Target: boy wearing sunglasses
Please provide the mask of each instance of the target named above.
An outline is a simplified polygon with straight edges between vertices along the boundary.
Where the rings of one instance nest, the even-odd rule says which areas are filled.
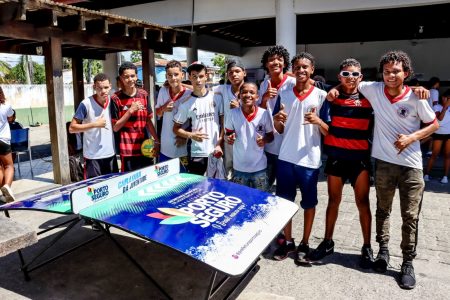
[[[402,51],[389,51],[380,58],[379,71],[383,77],[383,82],[361,82],[358,86],[358,90],[364,94],[372,105],[375,115],[374,137],[372,155],[375,159],[375,185],[377,196],[376,225],[376,240],[379,244],[379,251],[373,265],[374,270],[381,273],[386,273],[390,258],[388,247],[390,224],[389,220],[395,191],[398,186],[402,219],[402,241],[400,246],[402,250],[403,258],[399,280],[399,286],[404,289],[413,289],[416,284],[414,269],[412,262],[416,255],[418,219],[420,211],[424,187],[422,157],[420,149],[420,140],[430,135],[439,128],[435,115],[427,101],[427,94],[420,87],[414,90],[403,83],[413,74],[411,61],[408,55]],[[336,89],[329,92],[329,98],[334,99],[336,95]],[[419,128],[422,121],[426,126]]]
[[[369,200],[369,192],[370,188],[369,177],[371,163],[370,158],[369,138],[371,137],[373,126],[373,110],[367,99],[359,92],[357,88],[362,79],[361,66],[359,62],[351,57],[341,62],[338,78],[340,82],[338,98],[331,102],[330,109],[331,122],[329,126],[328,134],[324,139],[324,149],[328,156],[325,171],[327,177],[329,198],[326,213],[325,238],[311,254],[309,259],[313,261],[320,260],[334,252],[334,242],[332,238],[338,214],[339,207],[342,197],[342,192],[345,182],[349,180],[354,190],[355,200],[359,213],[364,242],[361,252],[360,266],[364,268],[370,268],[373,261],[373,252],[370,244],[371,236],[371,225],[372,219]]]

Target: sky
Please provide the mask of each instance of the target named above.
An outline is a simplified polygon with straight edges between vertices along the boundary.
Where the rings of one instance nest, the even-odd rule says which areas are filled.
[[[169,55],[163,54],[162,56],[167,59],[186,60],[186,48],[177,47],[173,49],[173,55]],[[198,59],[208,66],[213,66],[211,59],[214,57],[215,53],[199,50],[198,55]],[[0,60],[5,61],[12,67],[18,63],[20,59],[20,55],[0,53]],[[32,56],[32,60],[39,63],[43,64],[44,60],[43,56]],[[123,52],[126,59],[130,59],[131,51]]]

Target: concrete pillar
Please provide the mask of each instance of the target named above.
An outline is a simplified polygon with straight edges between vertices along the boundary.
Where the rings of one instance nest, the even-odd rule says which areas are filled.
[[[116,89],[116,78],[118,75],[118,69],[120,65],[118,58],[120,55],[120,53],[109,53],[111,54],[106,54],[106,58],[103,62],[103,72],[109,76],[111,80],[112,87],[115,91]]]
[[[198,54],[197,39],[197,35],[194,31],[191,36],[191,48],[186,48],[187,65],[188,64],[189,66],[192,62],[197,61],[198,61]]]
[[[287,49],[289,53],[291,58],[296,55],[296,15],[294,11],[294,0],[276,0],[276,5],[275,9],[276,13],[276,45],[283,45]]]

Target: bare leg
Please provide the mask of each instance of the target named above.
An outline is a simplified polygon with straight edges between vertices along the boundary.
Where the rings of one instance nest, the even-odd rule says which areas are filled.
[[[370,244],[371,236],[371,227],[372,217],[370,208],[369,195],[370,188],[369,185],[369,171],[362,171],[359,175],[356,181],[354,189],[355,196],[355,200],[359,213],[361,227],[364,241],[364,244]]]
[[[440,151],[442,146],[442,140],[433,140],[432,145],[432,153],[431,157],[430,157],[427,165],[425,174],[428,175],[430,172],[434,164],[435,160],[439,154]]]
[[[309,239],[312,229],[314,219],[315,215],[315,208],[304,209],[304,227],[302,243],[309,244]]]
[[[333,236],[335,226],[338,215],[339,206],[342,198],[342,191],[343,185],[342,178],[337,176],[328,175],[327,179],[328,183],[328,190],[329,198],[326,213],[325,239],[331,240]]]

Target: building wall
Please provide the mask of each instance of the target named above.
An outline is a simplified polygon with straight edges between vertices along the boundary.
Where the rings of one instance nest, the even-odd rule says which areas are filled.
[[[344,58],[353,57],[359,60],[362,64],[363,68],[377,68],[379,59],[381,55],[388,51],[397,49],[402,50],[409,54],[413,62],[413,67],[416,74],[420,80],[427,80],[434,75],[445,81],[450,81],[450,55],[441,49],[450,49],[450,39],[429,39],[425,40],[417,40],[415,47],[410,40],[398,41],[351,43],[321,44],[301,45],[297,45],[297,52],[307,51],[314,55],[317,61],[316,68],[325,70],[325,76],[329,79],[335,80],[339,64]],[[266,47],[254,47],[250,48],[244,48],[243,55],[241,59],[248,68],[259,68],[261,65],[260,61],[263,53]]]

